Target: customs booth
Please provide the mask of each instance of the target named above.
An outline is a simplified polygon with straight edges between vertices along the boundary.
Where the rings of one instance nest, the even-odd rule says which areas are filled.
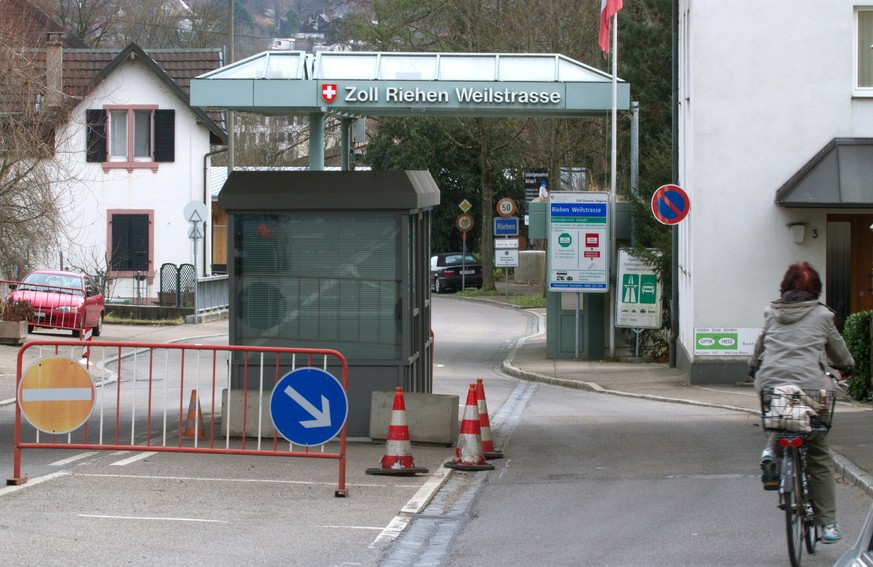
[[[228,213],[228,271],[230,278],[230,345],[336,349],[349,364],[349,408],[347,433],[351,437],[366,437],[369,433],[371,393],[403,387],[406,392],[432,392],[432,350],[429,272],[431,211],[439,202],[439,189],[428,171],[238,171],[231,172],[219,195],[218,205]],[[231,359],[231,390],[242,390],[244,384],[257,389],[259,380],[257,360]],[[231,431],[241,433],[242,395],[231,396],[241,407],[231,409]],[[275,376],[263,377],[267,391],[275,384]],[[257,432],[257,421],[247,421],[246,431]],[[340,378],[340,369],[328,367],[327,371]],[[279,377],[292,370],[290,357],[284,370]]]

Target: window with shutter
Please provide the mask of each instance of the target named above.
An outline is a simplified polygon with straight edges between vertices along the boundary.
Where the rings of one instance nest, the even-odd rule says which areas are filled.
[[[175,109],[159,109],[155,106],[149,105],[121,106],[117,105],[107,105],[100,109],[86,109],[87,133],[86,161],[100,163],[105,171],[112,169],[150,169],[156,172],[161,162],[175,162]]]

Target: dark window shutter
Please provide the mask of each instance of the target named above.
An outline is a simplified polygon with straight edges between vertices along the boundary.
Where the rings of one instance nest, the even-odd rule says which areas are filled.
[[[106,131],[107,113],[102,109],[86,109],[87,130],[86,143],[86,161],[102,163],[106,161],[107,157],[107,144]]]
[[[175,112],[172,108],[164,110],[155,110],[154,114],[155,130],[155,138],[154,161],[159,162],[175,162]]]
[[[117,214],[112,216],[112,244],[111,257],[112,269],[116,271],[147,271],[149,263],[148,236],[148,225],[149,219],[148,215],[134,214]]]
[[[137,271],[147,271],[149,266],[149,261],[148,238],[149,233],[148,226],[148,215],[132,215],[130,227],[131,257],[131,262],[130,269]]]
[[[128,270],[129,261],[129,235],[130,215],[113,215],[111,231],[112,237],[111,257],[112,259],[112,269],[118,271]]]

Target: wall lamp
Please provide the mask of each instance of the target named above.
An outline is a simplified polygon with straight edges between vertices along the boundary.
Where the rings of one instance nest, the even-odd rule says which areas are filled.
[[[807,223],[791,223],[787,225],[791,233],[792,239],[795,244],[802,244],[805,238],[806,232]]]

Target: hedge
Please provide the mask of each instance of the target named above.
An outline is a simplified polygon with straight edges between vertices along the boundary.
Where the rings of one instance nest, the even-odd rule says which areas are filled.
[[[847,380],[849,396],[860,401],[869,401],[871,397],[870,376],[870,357],[871,337],[870,333],[871,311],[863,311],[847,316],[842,334],[849,350],[855,361],[855,374]]]

